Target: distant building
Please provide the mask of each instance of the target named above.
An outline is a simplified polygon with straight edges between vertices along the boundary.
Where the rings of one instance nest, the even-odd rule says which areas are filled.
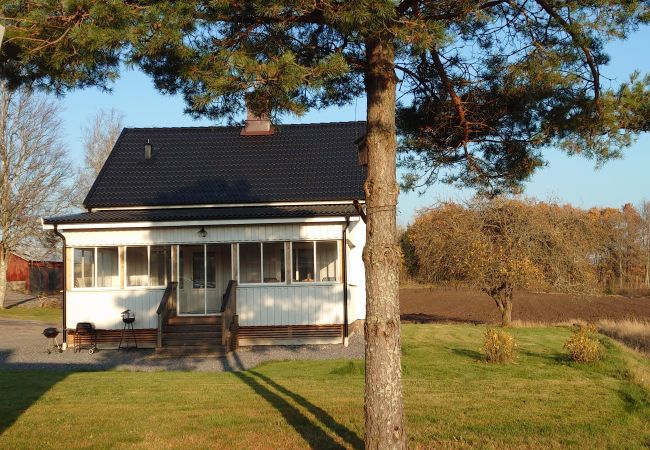
[[[60,291],[63,285],[63,263],[61,258],[55,255],[48,255],[38,258],[32,257],[14,252],[10,252],[8,260],[7,273],[7,280],[9,289],[20,292],[31,293],[38,293],[43,292],[48,293]]]

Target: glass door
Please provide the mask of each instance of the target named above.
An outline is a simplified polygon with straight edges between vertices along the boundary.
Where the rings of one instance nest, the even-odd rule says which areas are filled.
[[[208,245],[179,245],[178,270],[179,275],[178,294],[178,315],[206,315],[220,313],[222,298],[231,276],[230,244],[210,244]]]

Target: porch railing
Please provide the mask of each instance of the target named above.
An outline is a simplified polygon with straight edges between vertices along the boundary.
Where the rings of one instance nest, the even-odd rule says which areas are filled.
[[[221,309],[222,345],[228,350],[234,349],[235,345],[233,338],[236,334],[238,326],[238,319],[236,311],[236,290],[237,282],[234,280],[230,280],[225,293],[224,294]]]
[[[157,323],[158,327],[157,340],[157,346],[158,348],[162,347],[162,341],[163,327],[172,311],[174,311],[176,307],[175,302],[177,282],[170,282],[165,289],[157,310]]]

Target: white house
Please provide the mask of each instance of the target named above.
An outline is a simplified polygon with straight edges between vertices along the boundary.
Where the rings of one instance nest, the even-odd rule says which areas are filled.
[[[365,241],[364,189],[366,167],[359,163],[358,147],[365,133],[365,122],[271,126],[269,122],[250,117],[245,127],[150,128],[124,129],[84,202],[87,212],[44,219],[44,227],[55,231],[63,238],[65,250],[64,325],[72,331],[78,322],[93,322],[100,342],[118,342],[123,325],[120,313],[128,308],[134,312],[138,345],[185,349],[189,348],[228,349],[240,344],[345,342],[351,325],[365,317],[365,278],[362,252]]]

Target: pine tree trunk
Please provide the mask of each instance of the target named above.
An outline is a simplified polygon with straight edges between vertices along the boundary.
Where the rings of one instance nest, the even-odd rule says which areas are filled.
[[[6,293],[7,279],[6,275],[7,269],[7,255],[5,255],[4,251],[0,250],[0,308],[6,308],[5,302],[6,298]]]
[[[396,180],[396,130],[395,126],[396,78],[394,71],[394,49],[390,43],[379,39],[368,39],[366,43],[367,67],[365,82],[367,97],[367,120],[368,177],[365,186],[367,209],[367,241],[364,251],[367,297],[365,333],[366,342],[365,403],[365,445],[367,449],[406,449],[406,435],[404,427],[401,369],[401,358],[399,300],[399,251],[397,243],[396,216],[396,206],[399,189]]]

